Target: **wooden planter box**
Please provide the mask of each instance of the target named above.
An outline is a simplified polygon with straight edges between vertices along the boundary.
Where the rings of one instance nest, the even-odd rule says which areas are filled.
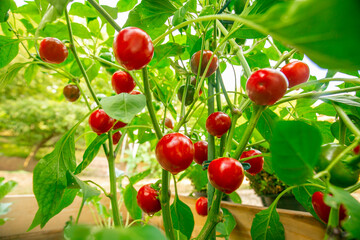
[[[11,211],[5,216],[11,219],[0,227],[0,239],[42,239],[53,240],[62,239],[62,232],[66,221],[68,221],[70,216],[76,217],[79,207],[81,203],[81,199],[77,197],[73,203],[59,214],[49,221],[46,226],[42,229],[38,227],[29,232],[26,232],[32,221],[38,208],[34,195],[23,195],[19,196],[7,196],[1,202],[12,202]],[[284,226],[285,230],[285,236],[287,240],[323,239],[325,232],[325,227],[308,213],[288,210],[278,209],[280,219]],[[230,237],[231,240],[242,239],[251,239],[250,232],[252,222],[255,214],[266,208],[223,202],[222,207],[226,208],[232,213],[236,220],[237,224]],[[196,199],[183,196],[179,198],[190,207],[194,215],[195,221],[195,226],[193,234],[195,236],[199,233],[207,218],[196,215],[195,208],[195,203]],[[90,209],[85,205],[78,223],[87,224],[94,224],[93,216]],[[150,222],[153,225],[163,228],[161,217],[153,217]],[[102,201],[104,205],[109,206],[111,202],[104,196]],[[127,214],[126,209],[122,207],[121,211],[124,217]]]

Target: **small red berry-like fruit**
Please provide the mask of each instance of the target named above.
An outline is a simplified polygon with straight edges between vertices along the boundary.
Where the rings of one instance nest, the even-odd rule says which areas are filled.
[[[222,112],[215,112],[211,114],[210,114],[206,121],[206,130],[213,136],[215,136],[219,138],[228,131],[231,125],[231,121],[230,117],[226,114]]]
[[[136,85],[136,84],[132,77],[128,72],[122,71],[116,71],[113,75],[111,81],[113,90],[118,94],[125,92],[128,93],[132,92]]]
[[[76,101],[80,96],[80,91],[77,85],[69,84],[64,87],[63,92],[64,97],[69,101],[72,102]]]
[[[238,189],[242,183],[244,178],[244,171],[241,163],[233,158],[222,157],[224,158],[219,158],[211,161],[208,167],[208,177],[210,182],[214,187],[227,194],[231,193]]]
[[[204,197],[199,197],[197,200],[195,205],[196,211],[200,216],[207,216],[208,214],[208,199]]]
[[[113,129],[116,130],[124,127],[128,124],[120,121],[117,121],[114,126]]]
[[[255,175],[260,172],[263,168],[264,163],[264,159],[261,155],[260,157],[257,157],[244,161],[245,163],[249,163],[251,167],[247,170],[246,171],[252,175]],[[241,159],[262,154],[260,151],[256,150],[251,150],[243,152],[240,158]]]
[[[165,118],[165,122],[164,123],[167,128],[173,129],[174,127],[172,119],[168,118]]]
[[[262,69],[253,73],[249,78],[246,84],[246,90],[249,97],[255,104],[260,105],[271,105],[273,104],[285,95],[288,86],[288,82],[286,76],[282,72],[272,69]]]
[[[282,67],[280,71],[284,73],[288,80],[289,86],[287,87],[291,88],[292,87],[308,81],[310,75],[310,71],[308,66],[306,63],[299,61],[296,61],[289,63]]]
[[[212,51],[208,50],[204,50],[202,59],[201,64],[200,76],[202,76],[204,73],[206,67],[212,55],[214,55],[214,56],[211,62],[208,70],[205,75],[207,77],[208,77],[214,73],[218,67],[218,59],[217,57]],[[198,74],[199,63],[201,58],[201,50],[192,55],[190,63],[192,72],[196,75]]]
[[[93,131],[99,135],[100,135],[109,131],[113,126],[115,122],[115,119],[112,118],[107,115],[103,109],[98,109],[91,114],[89,118],[89,124]]]
[[[68,56],[68,51],[66,47],[59,39],[55,38],[47,37],[40,42],[39,49],[39,54],[41,59],[45,62],[50,63],[59,64],[65,61]]]
[[[208,143],[205,141],[199,141],[194,144],[195,153],[194,154],[194,161],[200,165],[202,165],[202,163],[208,159]]]
[[[143,94],[141,92],[137,90],[133,90],[133,91],[129,93],[132,95],[136,95]]]
[[[112,135],[113,145],[117,145],[122,135],[120,132],[117,132]]]
[[[147,33],[140,29],[135,27],[128,27],[121,30],[114,39],[113,48],[116,60],[125,68],[130,71],[131,70],[138,70],[144,68],[151,60],[153,56],[154,48],[150,37]]]
[[[149,184],[142,186],[139,190],[137,194],[137,203],[142,210],[146,213],[150,215],[152,215],[157,212],[161,210],[161,205],[159,200],[158,191],[152,188],[150,184]]]
[[[360,145],[357,145],[353,150],[354,154],[359,155],[360,151]]]
[[[189,167],[193,160],[194,154],[194,146],[191,140],[186,136],[180,133],[169,133],[161,138],[157,144],[155,152],[156,157],[162,168],[170,172],[174,175],[184,170]]]
[[[327,224],[331,208],[327,205],[325,204],[324,199],[324,193],[319,191],[316,191],[312,196],[312,205],[314,209],[315,212],[321,220]],[[346,211],[343,205],[341,203],[339,211],[339,222],[340,222],[346,218],[347,217],[346,212]]]

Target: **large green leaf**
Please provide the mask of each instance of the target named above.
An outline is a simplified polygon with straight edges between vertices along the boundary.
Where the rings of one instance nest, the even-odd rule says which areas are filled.
[[[320,99],[325,101],[328,100],[335,102],[336,102],[351,106],[360,107],[360,98],[356,96],[348,95],[343,94],[343,95],[324,96],[320,97]]]
[[[130,11],[129,16],[124,26],[125,27],[130,26],[134,26],[142,29],[145,31],[153,38],[159,35],[165,31],[164,24],[169,17],[177,10],[168,0],[142,0],[140,4],[136,6],[133,10]]]
[[[16,39],[12,39],[8,37],[0,35],[0,68],[2,68],[9,64],[17,55],[19,51],[19,46],[20,40]]]
[[[135,95],[131,95],[127,93],[122,93],[117,95],[109,97],[103,98],[100,102],[105,112],[111,117],[126,123],[129,123],[133,119],[135,115],[142,111],[145,108],[146,102],[145,96],[143,94]]]
[[[60,16],[61,16],[68,3],[71,0],[47,0],[50,4],[54,6],[57,11],[59,15]]]
[[[342,222],[342,227],[351,234],[351,237],[355,239],[360,239],[360,203],[348,192],[343,189],[330,185],[329,190],[333,195],[332,197],[328,195],[325,196],[325,202],[330,206],[334,206],[334,207],[339,204],[343,204],[344,205],[347,212],[347,215],[351,216],[344,222]]]
[[[102,134],[102,135],[96,137],[87,148],[84,153],[82,162],[76,167],[74,174],[78,174],[80,173],[91,163],[98,153],[102,145],[108,138],[106,134]]]
[[[194,218],[190,208],[177,197],[176,195],[173,203],[170,208],[173,225],[174,229],[178,230],[183,234],[189,239],[190,239],[194,228]]]
[[[279,118],[276,113],[275,113],[269,109],[265,109],[267,110],[263,111],[259,119],[256,127],[257,129],[264,138],[266,140],[269,142],[271,141],[273,130],[275,123]]]
[[[136,190],[130,182],[125,188],[123,192],[125,206],[128,211],[130,215],[133,219],[141,219],[142,215],[142,212],[139,206],[138,207],[136,196],[137,198],[137,192]]]
[[[261,15],[256,14],[245,17],[252,22],[247,24],[251,27],[265,34],[268,34],[286,44],[293,46],[303,52],[323,68],[356,70],[360,69],[360,50],[357,46],[360,41],[360,23],[357,19],[358,12],[360,5],[359,1],[355,0],[341,1],[343,0],[330,0],[320,2],[316,0],[306,0],[302,1],[288,1],[277,4]]]
[[[18,73],[27,63],[16,63],[12,65],[11,65],[4,74],[0,75],[0,89],[3,88],[10,82],[15,78]]]
[[[66,188],[68,184],[66,175],[67,171],[74,171],[76,167],[74,134],[78,124],[76,124],[73,128],[66,133],[55,145],[55,149],[38,162],[33,173],[33,189],[39,208],[38,212],[39,216],[39,222],[42,227],[55,215],[63,197]]]
[[[120,12],[125,12],[130,10],[134,8],[133,7],[137,4],[138,0],[119,0],[117,4],[118,10]]]
[[[280,179],[289,185],[301,184],[306,182],[313,174],[313,169],[318,161],[322,143],[321,134],[317,128],[300,121],[281,121],[276,124],[271,143],[270,148],[272,156],[271,160],[272,164],[272,168]]]
[[[284,228],[281,222],[278,214],[276,210],[276,206],[277,202],[273,202],[268,208],[256,214],[251,227],[251,236],[253,240],[285,240]]]
[[[188,11],[196,11],[196,0],[188,0],[186,4],[177,10],[174,14],[173,20],[172,21],[172,25],[175,26],[181,23],[185,20],[185,16]]]
[[[81,188],[83,196],[83,202],[87,201],[85,200],[92,198],[90,197],[98,196],[100,195],[100,191],[79,179],[79,178],[72,173],[70,172],[68,172],[69,176],[71,183],[70,181],[71,186],[74,185],[78,185],[79,188]]]
[[[95,9],[90,6],[77,2],[75,2],[71,4],[71,8],[70,9],[69,14],[72,15],[78,16],[83,18],[85,17],[89,18],[93,18],[98,16],[98,14]]]
[[[0,6],[0,22],[5,22],[5,17],[7,14],[10,8],[10,0],[2,0]]]

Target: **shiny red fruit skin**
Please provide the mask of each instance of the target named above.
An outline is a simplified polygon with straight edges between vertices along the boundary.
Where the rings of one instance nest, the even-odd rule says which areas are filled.
[[[180,133],[169,133],[161,138],[157,144],[155,152],[157,160],[164,169],[170,172],[174,175],[184,170],[189,167],[193,160],[194,154],[194,146],[191,140],[186,136]]]
[[[144,68],[151,60],[153,56],[154,49],[153,44],[149,35],[144,31],[138,28],[134,27],[128,27],[123,29],[119,32],[115,38],[113,45],[114,54],[116,59],[118,63],[128,70],[138,70]]]
[[[132,95],[137,95],[142,94],[140,91],[134,90],[129,93]]]
[[[312,196],[312,205],[316,214],[323,222],[327,224],[331,208],[324,202],[324,193],[319,191],[316,191]],[[339,223],[347,217],[346,212],[346,211],[343,205],[341,203],[339,213]]]
[[[231,125],[231,118],[226,114],[222,112],[215,112],[211,114],[210,114],[206,121],[206,130],[213,136],[215,136],[219,138],[228,131]]]
[[[196,75],[198,74],[198,70],[199,64],[201,57],[201,50],[197,52],[191,57],[191,61],[190,63],[192,72]],[[204,73],[206,67],[210,59],[213,54],[213,52],[209,50],[204,50],[203,52],[203,56],[201,64],[200,76],[202,76]],[[208,70],[205,76],[208,77],[214,73],[218,67],[218,59],[216,55],[215,54],[211,62]]]
[[[246,171],[252,175],[255,175],[260,172],[263,168],[264,163],[264,159],[262,156],[260,157],[253,158],[245,161],[243,162],[248,163],[251,165],[250,169],[246,170]],[[256,150],[251,150],[243,152],[239,159],[241,159],[245,158],[262,154],[260,151]]]
[[[246,90],[249,97],[255,104],[260,105],[271,105],[273,104],[285,95],[288,86],[288,82],[285,75],[281,72],[273,69],[262,69],[253,73],[248,80],[246,84]]]
[[[113,145],[117,145],[122,135],[120,132],[117,132],[113,134],[112,137]]]
[[[219,158],[211,161],[208,167],[208,177],[211,184],[216,188],[224,193],[229,194],[233,192],[240,187],[243,181],[244,177],[244,171],[241,163],[233,158],[222,157],[224,158]]]
[[[295,61],[290,63],[289,63],[282,67],[280,71],[284,73],[288,80],[288,87],[291,88],[292,87],[308,81],[310,75],[310,71],[308,66],[306,63],[299,61]]]
[[[77,85],[69,84],[64,87],[63,92],[64,97],[69,101],[72,102],[76,101],[80,96],[80,91]]]
[[[360,151],[360,145],[357,145],[353,150],[354,154],[359,155]]]
[[[165,123],[164,123],[167,128],[173,129],[174,128],[173,121],[169,118],[165,118]]]
[[[146,213],[150,215],[152,215],[157,212],[161,210],[161,206],[160,202],[158,198],[158,193],[155,189],[151,188],[151,187],[152,186],[149,184],[142,186],[139,190],[137,194],[137,203],[140,208]]]
[[[107,115],[103,109],[98,109],[91,114],[89,118],[89,124],[93,131],[99,135],[100,135],[109,131],[113,126],[115,122],[115,119],[112,118]]]
[[[43,61],[48,63],[59,64],[65,61],[68,56],[68,51],[66,47],[59,39],[55,38],[47,37],[40,42],[39,49],[39,53],[40,57]]]
[[[201,216],[207,216],[208,214],[208,199],[204,197],[199,197],[196,201],[195,206],[196,212]]]
[[[113,90],[118,94],[125,92],[126,93],[131,93],[135,87],[137,85],[136,84],[132,77],[128,72],[122,71],[116,71],[112,76],[111,82]]]
[[[116,122],[116,123],[113,128],[115,130],[116,130],[124,127],[128,124],[120,121]]]
[[[199,141],[194,144],[195,153],[194,154],[194,160],[197,164],[202,165],[203,162],[207,160],[208,160],[208,143],[205,141]]]

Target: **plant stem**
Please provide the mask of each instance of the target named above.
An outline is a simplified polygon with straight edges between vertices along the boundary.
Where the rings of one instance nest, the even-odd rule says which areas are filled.
[[[251,70],[246,60],[242,50],[242,47],[237,44],[234,39],[229,39],[229,42],[236,52],[236,54],[239,59],[242,66],[244,70],[244,75],[245,73],[246,78],[249,78],[251,74]],[[229,34],[225,27],[218,21],[217,20],[217,25],[223,34],[227,36]]]
[[[280,58],[273,68],[275,69],[279,67],[282,62],[290,57],[298,50],[294,49],[293,49],[289,52],[284,52],[284,53]]]
[[[337,113],[343,122],[350,131],[358,137],[360,137],[360,131],[351,120],[347,115],[343,109],[339,106],[333,102],[332,104]]]
[[[234,105],[233,105],[227,92],[221,75],[220,69],[218,67],[216,74],[217,80],[220,84],[221,88],[227,103],[231,110],[232,112],[234,109]]]
[[[109,14],[94,0],[88,0],[88,1],[102,16],[113,26],[115,30],[119,32],[121,29],[121,28]]]
[[[65,13],[67,24],[69,34],[70,42],[70,48],[73,53],[73,54],[85,80],[87,86],[94,100],[97,104],[98,106],[102,106],[101,105],[94,92],[91,86],[90,81],[84,68],[82,63],[79,58],[75,47],[73,36],[70,19],[68,13],[66,9],[65,8]]]
[[[230,131],[227,138],[227,142],[223,156],[225,157],[226,155],[230,153],[231,150],[232,140],[235,130],[236,124],[237,121],[240,116],[239,114],[233,114],[232,117],[231,122],[231,126]]]
[[[170,207],[169,186],[169,172],[163,169],[162,172],[162,183],[160,195],[160,200],[162,211],[163,222],[167,238],[171,240],[175,240],[175,236],[171,216]],[[156,113],[152,104],[152,99],[150,91],[150,86],[148,77],[147,68],[146,67],[142,69],[144,86],[144,92],[146,99],[146,103],[155,132],[158,139],[161,139],[163,135],[156,117]]]
[[[208,240],[211,234],[215,228],[218,223],[222,221],[223,217],[220,214],[220,205],[222,196],[222,192],[220,190],[216,189],[215,191],[214,198],[212,202],[210,210],[207,218],[205,224],[201,230],[197,238],[195,239],[200,240]]]
[[[268,106],[262,106],[254,104],[253,105],[253,112],[249,121],[246,129],[244,133],[243,134],[238,146],[237,147],[234,154],[234,159],[239,159],[239,158],[244,150],[245,150],[246,146],[257,123],[262,113],[266,108]]]
[[[360,83],[360,78],[323,78],[325,79],[321,79],[314,81],[309,81],[295,86],[289,89],[288,92],[309,86],[314,85],[321,83],[327,83],[333,81],[342,81],[346,83],[353,83],[359,85]]]

